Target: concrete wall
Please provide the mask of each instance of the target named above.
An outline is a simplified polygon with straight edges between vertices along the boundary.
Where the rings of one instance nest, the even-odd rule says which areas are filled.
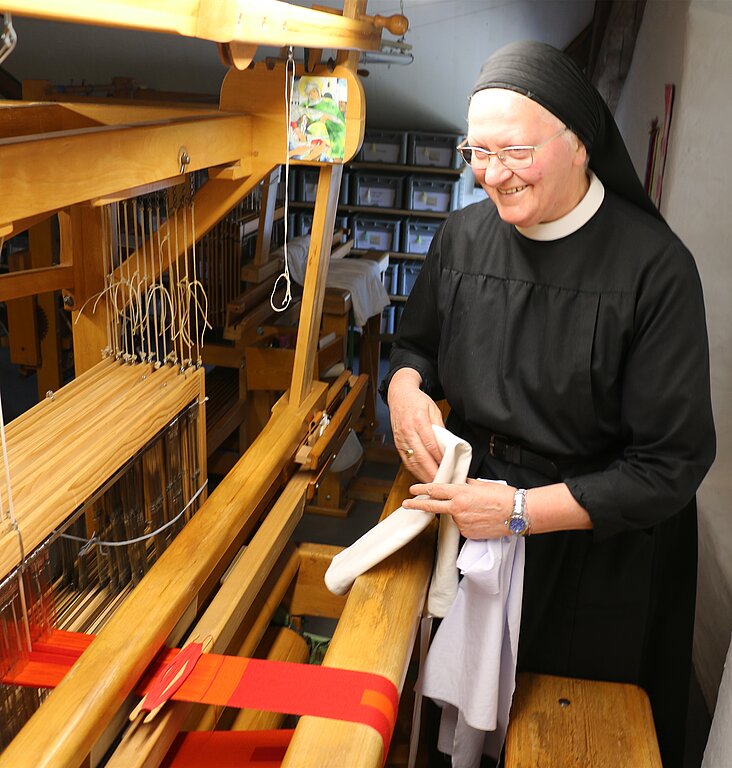
[[[710,336],[713,398],[718,440],[718,459],[699,492],[700,529],[698,598],[694,656],[695,666],[709,709],[713,711],[732,628],[732,515],[729,508],[732,495],[732,244],[730,191],[732,174],[732,44],[732,2],[722,0],[648,0],[630,72],[616,115],[639,173],[643,173],[651,118],[664,119],[664,83],[676,83],[676,96],[661,208],[668,222],[695,255],[704,287]]]

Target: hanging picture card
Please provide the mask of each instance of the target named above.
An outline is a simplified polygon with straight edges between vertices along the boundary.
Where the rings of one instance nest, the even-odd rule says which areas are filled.
[[[288,147],[290,159],[318,162],[342,162],[344,157],[346,130],[347,80],[343,78],[307,75],[295,78],[290,101],[290,116],[288,128]]]

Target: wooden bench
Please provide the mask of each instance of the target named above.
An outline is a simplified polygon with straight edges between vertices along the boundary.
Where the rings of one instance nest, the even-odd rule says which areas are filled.
[[[662,768],[649,700],[645,692],[635,685],[602,682],[535,674],[519,674],[511,712],[511,718],[507,736],[505,768],[620,768]]]

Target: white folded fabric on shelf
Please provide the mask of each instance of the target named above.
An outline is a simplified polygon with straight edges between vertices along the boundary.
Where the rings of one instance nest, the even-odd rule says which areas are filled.
[[[390,304],[389,296],[383,284],[378,262],[370,259],[341,258],[330,261],[326,282],[326,286],[348,290],[351,294],[354,319],[358,326],[364,326],[370,317],[379,313]],[[301,287],[304,283],[310,239],[309,234],[288,241],[288,261],[291,277]],[[284,250],[281,248],[272,254],[272,258],[283,256]]]

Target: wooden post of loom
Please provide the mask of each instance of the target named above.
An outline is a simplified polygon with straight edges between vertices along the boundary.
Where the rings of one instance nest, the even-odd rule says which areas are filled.
[[[107,327],[107,305],[103,299],[94,307],[93,297],[103,291],[105,284],[104,266],[105,232],[103,217],[109,215],[105,208],[97,208],[87,205],[75,205],[59,213],[59,218],[62,264],[74,263],[74,289],[65,303],[72,309],[75,372],[77,376],[95,365],[102,357],[102,352],[108,344]]]
[[[308,258],[308,264],[303,291],[303,297],[290,393],[291,402],[298,404],[302,402],[310,391],[314,377],[314,371],[327,273],[329,263],[334,222],[342,173],[342,165],[330,165],[321,166],[316,197]]]
[[[13,364],[28,367],[38,367],[40,363],[40,354],[37,301],[35,296],[27,296],[21,298],[13,299],[6,302],[7,324],[10,348],[10,359]],[[8,252],[8,271],[13,272],[30,268],[31,260],[31,254],[29,250]]]
[[[46,319],[46,332],[40,337],[40,365],[37,371],[37,388],[39,400],[46,396],[47,392],[58,390],[63,383],[62,376],[57,313],[56,295],[52,291],[37,295],[38,308]],[[31,267],[51,267],[53,260],[53,233],[52,229],[53,217],[47,219],[29,228],[29,245],[31,253]]]
[[[256,271],[257,279],[252,282],[260,282],[278,270],[280,266],[278,261],[271,261],[269,258],[272,238],[272,230],[275,218],[275,211],[277,196],[277,188],[280,176],[280,170],[279,166],[263,179],[261,205],[255,253],[252,266]]]

